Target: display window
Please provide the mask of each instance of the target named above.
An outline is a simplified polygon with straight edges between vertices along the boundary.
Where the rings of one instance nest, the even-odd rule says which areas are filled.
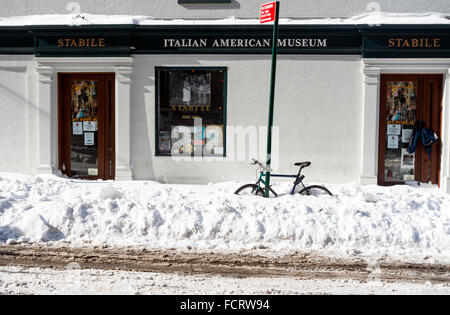
[[[156,155],[179,156],[225,156],[225,131],[226,109],[225,99],[226,93],[226,68],[156,68],[157,87],[156,114]]]

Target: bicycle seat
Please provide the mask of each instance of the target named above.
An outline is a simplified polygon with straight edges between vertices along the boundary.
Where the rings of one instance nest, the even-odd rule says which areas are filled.
[[[301,162],[295,163],[295,166],[305,167],[309,167],[311,164],[311,162],[307,161],[305,162]]]

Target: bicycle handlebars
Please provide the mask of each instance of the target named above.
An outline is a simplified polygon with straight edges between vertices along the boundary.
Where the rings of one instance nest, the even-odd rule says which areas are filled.
[[[256,159],[252,159],[252,161],[251,165],[257,165],[263,170],[267,172],[273,171],[274,170],[270,169],[266,166],[257,160]]]
[[[251,165],[257,165],[263,170],[267,172],[273,171],[273,170],[268,168],[262,163],[255,159],[252,159],[252,161]],[[307,161],[309,162],[303,162],[295,163],[295,166],[300,166],[300,168],[299,175],[303,168],[308,167],[311,165],[311,162]]]

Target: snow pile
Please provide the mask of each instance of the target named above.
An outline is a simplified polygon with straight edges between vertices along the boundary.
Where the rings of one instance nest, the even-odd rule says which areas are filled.
[[[204,19],[200,20],[186,19],[159,19],[148,16],[110,15],[96,15],[83,13],[81,14],[56,14],[34,15],[11,17],[0,17],[0,26],[20,26],[43,25],[68,25],[72,26],[87,25],[194,25],[260,25],[259,19],[243,19],[232,17],[221,19]],[[450,15],[441,13],[429,12],[431,13],[391,13],[376,11],[366,13],[348,18],[297,19],[280,18],[280,25],[368,25],[391,24],[450,24]]]
[[[253,196],[237,196],[232,193],[241,183],[224,183],[201,186],[187,185],[170,185],[147,181],[121,182],[93,182],[72,180],[53,176],[28,177],[1,173],[0,178],[0,242],[69,242],[82,245],[106,244],[123,246],[142,245],[152,248],[161,248],[233,250],[266,248],[277,251],[294,251],[313,250],[376,255],[431,257],[450,261],[450,195],[443,194],[436,188],[359,186],[355,184],[328,186],[335,196],[317,197],[285,194],[277,198],[269,199]],[[283,181],[274,185],[277,192],[288,192],[291,184]]]

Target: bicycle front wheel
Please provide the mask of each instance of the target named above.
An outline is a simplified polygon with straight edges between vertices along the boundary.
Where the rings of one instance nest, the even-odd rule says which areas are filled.
[[[264,196],[264,192],[255,184],[246,184],[237,189],[234,194],[241,195],[253,195]]]
[[[318,196],[329,195],[333,196],[333,194],[326,188],[322,186],[316,185],[311,185],[313,186],[309,186],[303,189],[299,192],[301,195],[310,196]]]
[[[258,187],[258,185],[254,184],[247,184],[240,187],[240,188],[236,190],[235,194],[242,195],[255,195],[264,197],[264,188]],[[272,197],[277,197],[278,195],[272,188],[268,188],[270,192],[269,197],[274,198]]]

